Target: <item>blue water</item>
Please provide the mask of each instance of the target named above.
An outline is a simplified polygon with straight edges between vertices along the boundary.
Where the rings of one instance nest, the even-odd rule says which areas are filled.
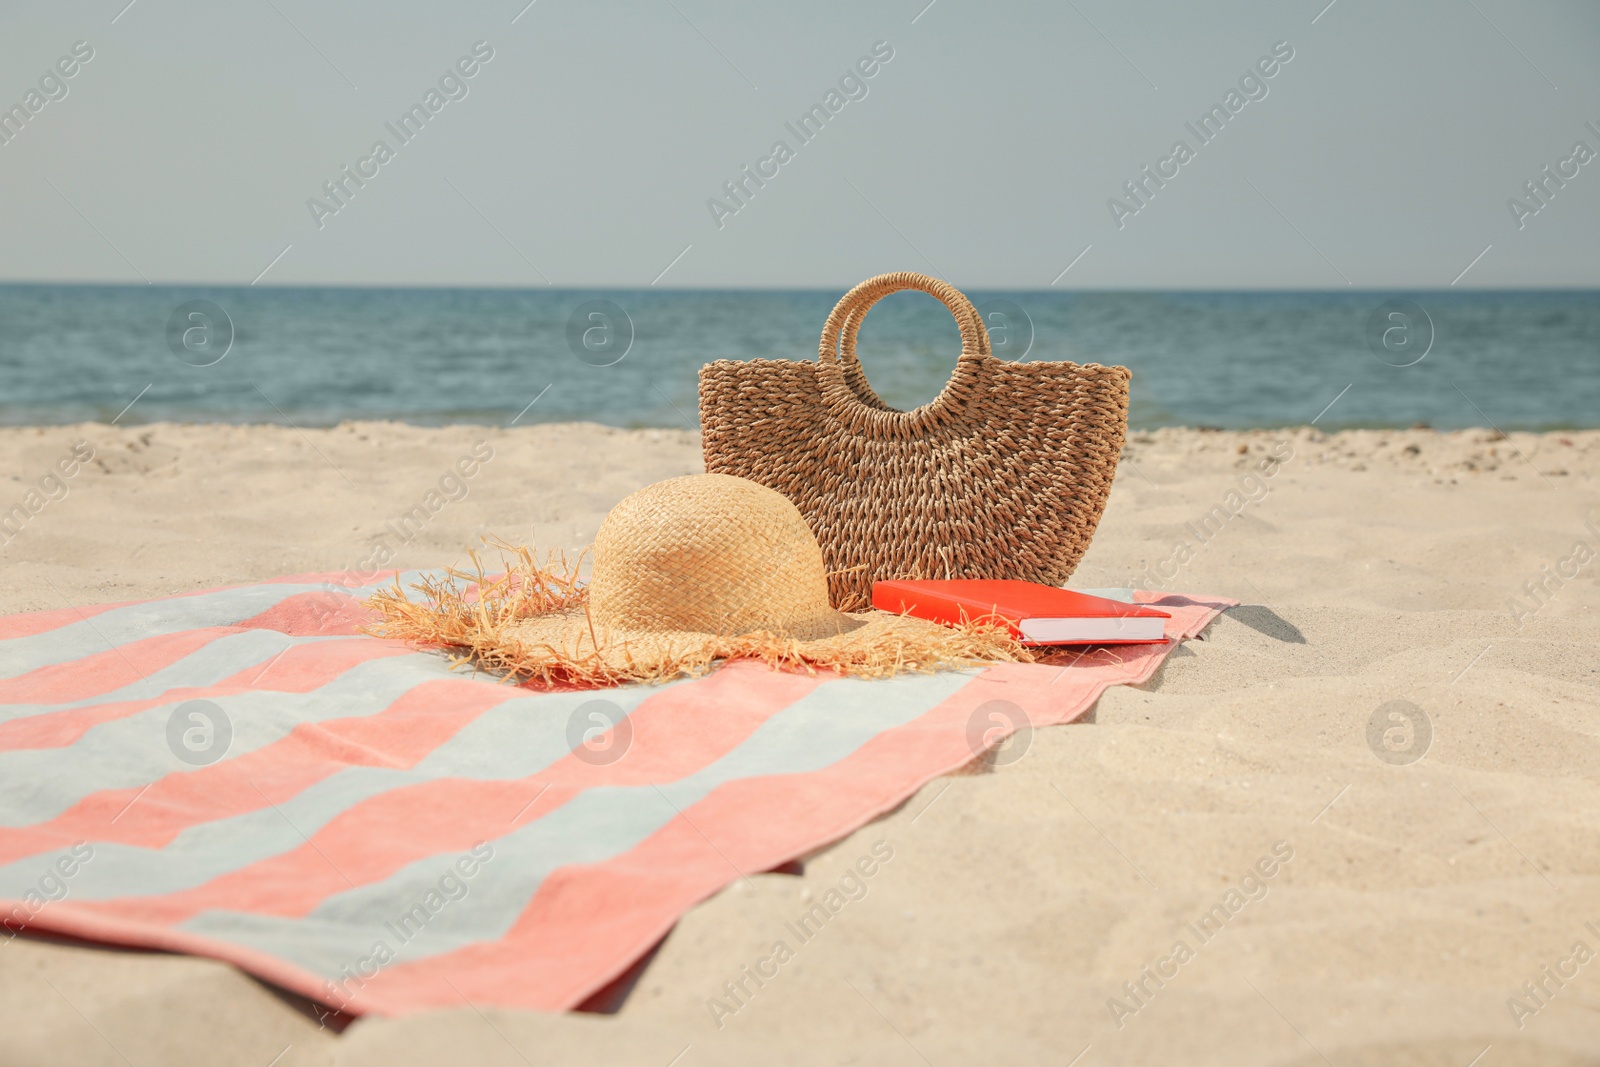
[[[696,369],[715,358],[814,358],[819,330],[838,293],[769,291],[606,291],[287,289],[0,285],[0,424],[51,424],[86,420],[263,422],[328,425],[347,419],[393,419],[412,423],[594,421],[621,427],[696,425]],[[997,353],[1016,359],[1117,363],[1134,369],[1131,424],[1246,428],[1318,422],[1323,428],[1415,425],[1548,429],[1600,426],[1600,291],[1453,292],[1438,293],[971,293],[994,331]],[[860,348],[869,378],[889,403],[908,409],[937,395],[959,350],[954,323],[940,305],[919,293],[884,300],[865,321]],[[222,309],[173,320],[175,309],[198,299]],[[1395,298],[1413,304],[1391,319],[1379,306]]]

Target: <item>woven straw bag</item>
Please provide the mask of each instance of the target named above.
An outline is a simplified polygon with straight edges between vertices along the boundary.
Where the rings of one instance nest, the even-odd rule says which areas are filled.
[[[828,570],[830,598],[839,610],[858,610],[869,603],[872,581],[899,578],[1015,578],[1059,585],[1070,575],[1090,543],[1112,484],[1125,433],[1130,373],[1126,368],[1058,362],[1010,363],[992,355],[982,318],[968,299],[952,286],[918,273],[882,274],[855,287],[838,302],[823,328],[818,361],[720,360],[703,366],[698,387],[706,472],[739,476],[775,489],[793,501],[818,538]],[[922,290],[943,302],[956,318],[963,344],[952,378],[935,400],[909,412],[894,410],[871,389],[855,352],[856,339],[866,312],[883,296],[905,289]]]

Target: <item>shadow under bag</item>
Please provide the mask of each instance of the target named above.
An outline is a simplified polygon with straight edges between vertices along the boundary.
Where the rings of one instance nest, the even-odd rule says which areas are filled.
[[[981,315],[956,288],[923,274],[901,272],[877,276],[855,287],[839,301],[824,325],[817,361],[719,360],[701,367],[699,397],[705,470],[746,478],[781,492],[796,505],[822,545],[833,605],[840,610],[863,610],[875,580],[909,578],[1011,578],[1061,585],[1081,560],[1103,511],[1126,434],[1129,369],[1048,361],[1016,364],[993,356]],[[864,315],[881,297],[908,288],[928,293],[943,302],[956,318],[963,344],[953,375],[937,398],[909,412],[892,409],[869,386],[854,348]]]

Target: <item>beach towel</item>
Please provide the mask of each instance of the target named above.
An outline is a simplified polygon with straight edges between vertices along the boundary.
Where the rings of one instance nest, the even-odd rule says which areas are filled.
[[[1083,650],[1055,662],[870,680],[771,671],[748,661],[665,685],[564,692],[527,690],[449,664],[445,656],[360,634],[373,585],[346,574],[316,574],[144,602],[56,610],[0,618],[0,947],[22,930],[213,957],[347,1014],[395,1015],[456,1006],[567,1010],[589,1003],[655,947],[687,910],[742,877],[780,868],[846,836],[1021,727],[1069,723],[1086,713],[1107,686],[1147,681],[1176,643]],[[1133,598],[1170,611],[1169,638],[1194,637],[1233,601],[1139,592]]]

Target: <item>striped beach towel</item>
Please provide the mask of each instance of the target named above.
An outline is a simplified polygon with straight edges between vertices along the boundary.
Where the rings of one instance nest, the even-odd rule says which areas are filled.
[[[653,948],[686,910],[744,875],[777,869],[840,839],[1022,727],[1066,723],[1084,714],[1107,686],[1148,680],[1174,644],[1088,650],[1054,665],[1006,664],[975,671],[869,680],[775,672],[738,662],[695,680],[601,691],[537,692],[450,667],[443,656],[360,634],[363,598],[377,587],[343,574],[317,574],[145,602],[58,610],[0,618],[0,945],[23,930],[214,957],[347,1014],[396,1015],[463,1004],[564,1011],[590,1002]],[[1231,601],[1135,593],[1170,612],[1169,638],[1195,637]]]

